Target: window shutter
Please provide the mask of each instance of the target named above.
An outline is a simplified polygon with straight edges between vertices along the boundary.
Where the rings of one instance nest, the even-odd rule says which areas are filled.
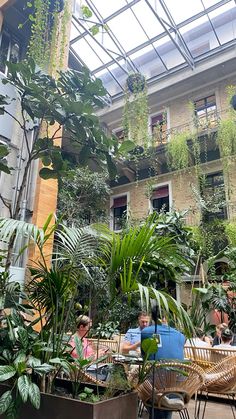
[[[160,187],[158,188],[153,190],[152,197],[152,199],[155,199],[167,197],[169,196],[169,189],[168,185],[164,185],[166,186]]]
[[[115,198],[114,197],[113,204],[112,208],[116,208],[124,206],[128,205],[127,204],[127,197],[126,195],[121,197]]]

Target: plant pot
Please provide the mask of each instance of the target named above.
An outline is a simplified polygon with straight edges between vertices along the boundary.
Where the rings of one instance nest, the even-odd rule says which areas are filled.
[[[137,93],[143,91],[145,86],[145,77],[140,73],[134,73],[129,75],[126,81],[129,91],[133,93]]]
[[[232,96],[232,97],[230,102],[234,110],[236,110],[236,95]]]
[[[28,403],[22,406],[18,419],[34,418],[35,419],[82,419],[137,419],[138,402],[137,393],[133,392],[95,403],[91,403],[44,393],[41,394],[41,405],[39,410],[36,410],[33,406]],[[1,394],[7,389],[1,386],[0,393]],[[0,414],[0,419],[6,419],[6,416]]]

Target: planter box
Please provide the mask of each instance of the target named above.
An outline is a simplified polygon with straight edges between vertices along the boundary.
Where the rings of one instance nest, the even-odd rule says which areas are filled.
[[[67,398],[49,394],[41,394],[41,406],[39,410],[37,410],[28,404],[22,407],[19,417],[19,419],[25,419],[29,418],[38,419],[103,419],[137,419],[137,412],[138,402],[137,393],[133,392],[110,399],[94,403],[89,403]],[[0,419],[6,419],[5,415],[0,415]]]

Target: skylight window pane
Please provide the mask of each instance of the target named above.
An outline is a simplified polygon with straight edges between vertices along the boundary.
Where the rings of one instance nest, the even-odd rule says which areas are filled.
[[[212,6],[220,2],[222,0],[203,0],[203,1],[205,8],[211,7]]]
[[[115,95],[121,92],[122,92],[122,90],[118,83],[115,80],[110,73],[106,70],[105,72],[103,71],[96,73],[96,78],[100,78],[102,81],[104,86],[110,95]]]
[[[181,0],[181,2],[174,0],[165,0],[165,3],[169,10],[174,20],[177,24],[186,20],[190,18],[200,12],[204,10],[201,0]]]
[[[147,46],[149,47],[144,48],[140,51],[136,53],[131,55],[130,57],[141,73],[142,73],[148,78],[152,77],[161,73],[165,71],[165,68],[163,64],[152,46]]]
[[[84,39],[87,41],[90,46],[95,52],[99,57],[102,62],[107,63],[110,61],[111,61],[112,57],[111,58],[107,52],[95,41],[95,37],[88,35],[86,35]]]
[[[111,15],[118,10],[127,5],[126,1],[124,0],[93,0],[93,3],[94,5],[102,16],[105,18]]]
[[[163,32],[163,28],[154,14],[149,7],[148,7],[146,3],[138,2],[140,3],[138,3],[132,7],[132,9],[137,17],[141,23],[149,38],[152,38],[159,34]]]
[[[101,66],[103,63],[100,57],[98,57],[92,49],[84,39],[80,39],[80,40],[73,44],[73,49],[84,62],[88,67],[91,71],[92,71]]]
[[[163,38],[162,39],[155,42],[154,45],[157,49],[161,57],[168,69],[175,67],[181,64],[185,61],[184,59],[178,50],[168,36],[167,36]]]
[[[192,55],[195,57],[199,56],[219,46],[219,44],[213,30],[207,17],[208,16],[204,16],[187,25],[180,29],[184,39]]]
[[[158,15],[160,18],[161,16],[161,18],[166,20],[167,18],[166,14],[159,1],[155,0],[148,0],[148,2],[152,8]]]
[[[119,41],[126,51],[129,51],[143,43],[147,41],[148,39],[130,10],[127,10],[111,20],[110,20],[108,25],[111,30],[115,33]]]
[[[99,38],[97,38],[103,45],[106,48],[106,50],[107,48],[114,58],[118,58],[122,53],[119,49],[119,48],[116,44],[112,39],[110,35],[110,31],[109,30],[105,32],[104,31],[103,35],[99,36]]]
[[[232,2],[229,3],[210,13],[209,14],[210,18],[221,43],[222,44],[224,44],[234,39],[235,39],[236,33],[236,8],[234,3]]]

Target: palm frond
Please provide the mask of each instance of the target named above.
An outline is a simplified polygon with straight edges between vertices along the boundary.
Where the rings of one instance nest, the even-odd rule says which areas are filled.
[[[26,238],[31,239],[35,242],[40,238],[42,241],[44,237],[44,232],[42,228],[40,228],[33,224],[28,223],[24,221],[11,219],[9,218],[2,218],[1,216],[0,221],[0,240],[4,242],[8,243],[13,234],[16,234],[16,237],[23,236]]]

